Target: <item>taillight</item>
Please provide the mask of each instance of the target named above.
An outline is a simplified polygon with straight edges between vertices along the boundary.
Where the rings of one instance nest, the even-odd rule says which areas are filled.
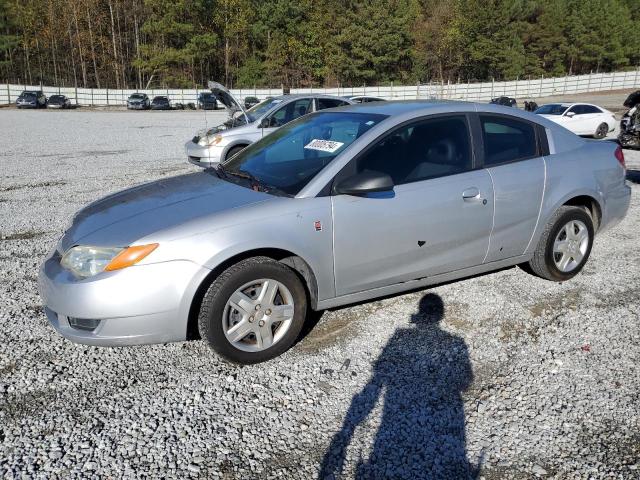
[[[625,160],[623,150],[621,146],[618,146],[615,151],[614,155],[623,168],[627,169],[626,168]]]

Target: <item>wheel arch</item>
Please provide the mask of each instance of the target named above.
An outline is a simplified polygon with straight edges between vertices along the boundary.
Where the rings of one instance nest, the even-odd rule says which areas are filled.
[[[232,265],[248,258],[260,256],[268,257],[280,262],[288,266],[298,274],[308,295],[310,305],[313,310],[317,310],[318,298],[318,286],[315,274],[310,266],[303,258],[288,250],[277,248],[259,248],[245,251],[234,255],[226,259],[217,265],[200,283],[191,301],[188,315],[186,336],[187,340],[191,340],[200,338],[198,330],[198,316],[203,299],[209,287],[221,273]]]
[[[579,195],[571,197],[561,205],[574,206],[585,209],[592,219],[593,223],[594,231],[597,232],[602,220],[602,208],[597,199],[589,195]]]
[[[240,146],[244,148],[245,148],[250,145],[251,145],[252,142],[243,139],[239,139],[239,140],[234,141],[225,147],[225,150],[223,151],[222,160],[220,161],[225,161],[228,159],[228,155],[231,150],[235,148]]]

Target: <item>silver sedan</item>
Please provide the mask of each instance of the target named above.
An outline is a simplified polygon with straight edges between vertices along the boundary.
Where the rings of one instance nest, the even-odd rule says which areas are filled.
[[[630,199],[622,151],[615,143],[586,140],[537,115],[499,106],[464,103],[384,102],[348,106],[306,115],[248,147],[218,167],[154,182],[113,194],[81,210],[40,270],[39,284],[49,322],[63,335],[76,342],[108,346],[172,342],[200,336],[225,359],[241,363],[259,363],[281,354],[295,342],[310,310],[320,310],[363,301],[518,264],[527,264],[532,272],[551,281],[567,281],[578,273],[588,260],[596,233],[613,226],[626,215]]]
[[[229,119],[221,125],[200,131],[190,140],[185,143],[185,150],[189,161],[195,165],[207,168],[215,165],[230,158],[247,146],[255,142],[284,125],[302,116],[315,111],[347,105],[353,102],[344,98],[321,94],[298,94],[281,96],[268,99],[245,111],[243,102],[239,102],[224,86],[215,82],[209,82],[210,89],[216,97],[227,109],[231,115]]]

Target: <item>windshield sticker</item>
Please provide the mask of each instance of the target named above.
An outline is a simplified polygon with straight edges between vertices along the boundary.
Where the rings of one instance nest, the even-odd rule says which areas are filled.
[[[281,103],[283,101],[280,99],[275,99],[270,102],[273,104]]]
[[[304,147],[306,149],[322,151],[332,153],[336,152],[340,148],[345,144],[343,142],[339,142],[327,140],[314,139]]]
[[[368,126],[370,126],[374,124],[375,122],[372,120],[368,121],[365,124]]]

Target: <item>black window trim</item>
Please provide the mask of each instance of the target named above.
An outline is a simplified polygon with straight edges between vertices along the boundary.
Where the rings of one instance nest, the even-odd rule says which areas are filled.
[[[545,133],[544,144],[546,144],[546,148],[542,148],[543,143],[541,140],[541,135],[540,128],[545,129],[541,125],[535,122],[516,116],[501,113],[487,112],[477,112],[473,121],[477,124],[476,128],[479,135],[479,140],[481,144],[481,148],[479,150],[480,155],[479,156],[482,168],[491,168],[529,160],[542,157],[544,155],[543,152],[548,151],[548,145]],[[517,121],[531,125],[534,129],[535,141],[535,153],[531,156],[515,159],[489,165],[485,165],[484,135],[483,134],[481,117],[501,117]]]
[[[411,181],[393,186],[409,185],[409,184],[428,181],[449,176],[458,175],[474,171],[483,169],[476,152],[479,144],[482,140],[476,136],[476,132],[473,131],[472,124],[473,112],[466,111],[452,112],[433,114],[429,114],[407,120],[382,133],[374,139],[362,150],[355,155],[328,183],[317,196],[334,196],[339,194],[336,191],[336,185],[345,178],[354,175],[357,162],[361,157],[369,153],[379,142],[392,135],[399,130],[411,124],[434,119],[450,117],[463,117],[467,124],[472,160],[472,168],[466,171]]]

